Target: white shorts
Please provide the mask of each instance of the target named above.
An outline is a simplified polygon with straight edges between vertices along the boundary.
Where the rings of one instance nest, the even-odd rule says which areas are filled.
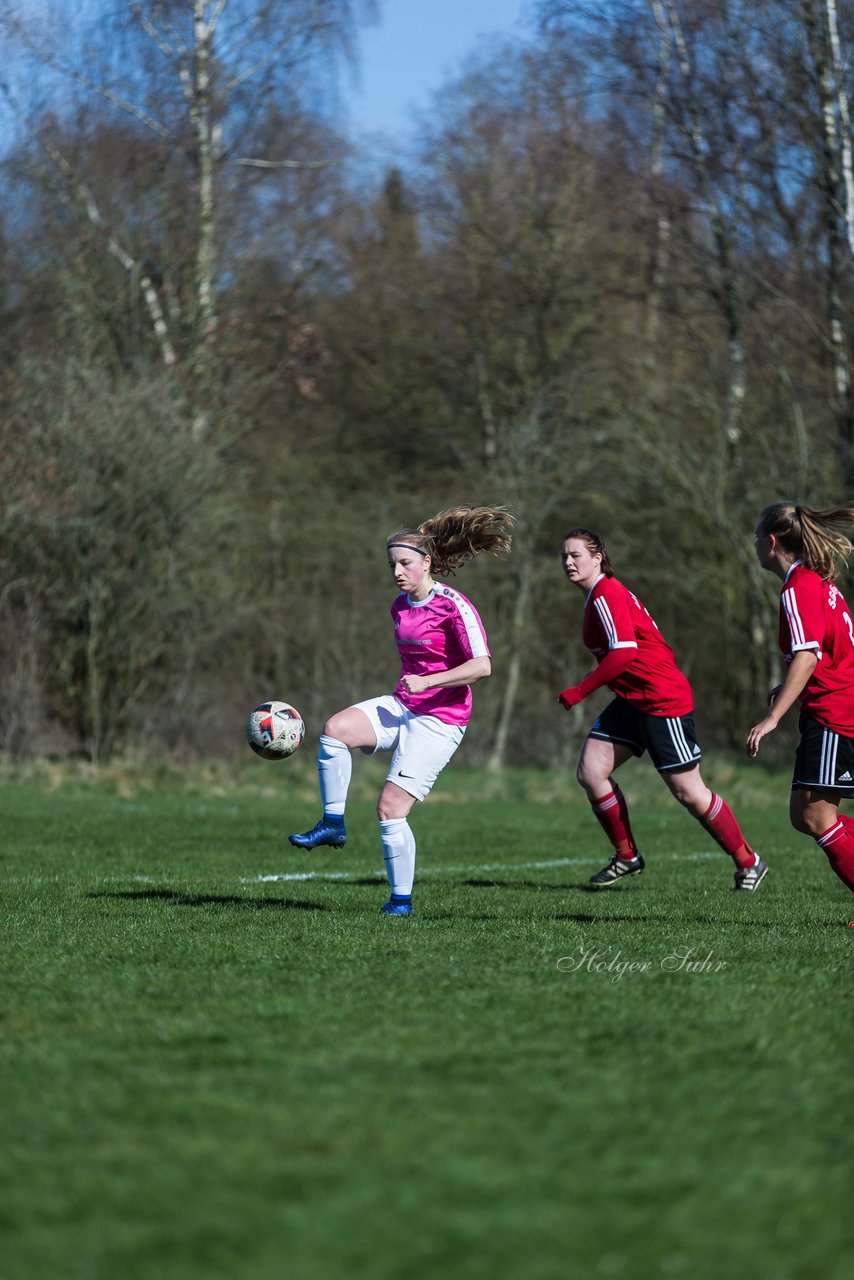
[[[377,747],[363,749],[366,754],[395,749],[387,779],[420,801],[425,799],[443,768],[447,765],[463,738],[466,726],[448,724],[431,715],[414,715],[394,695],[383,695],[353,705],[368,717],[377,737]]]

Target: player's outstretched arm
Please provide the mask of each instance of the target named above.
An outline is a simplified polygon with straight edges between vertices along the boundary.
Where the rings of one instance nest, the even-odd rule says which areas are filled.
[[[761,740],[776,728],[782,718],[797,699],[807,684],[817,664],[817,656],[813,650],[801,650],[795,653],[789,666],[785,680],[774,698],[770,711],[760,722],[751,728],[746,741],[746,750],[749,757],[753,758],[758,755]]]
[[[633,646],[609,651],[595,670],[587,675],[578,685],[567,688],[558,695],[557,700],[565,709],[569,710],[597,689],[617,678],[631,663],[637,655],[637,648]]]

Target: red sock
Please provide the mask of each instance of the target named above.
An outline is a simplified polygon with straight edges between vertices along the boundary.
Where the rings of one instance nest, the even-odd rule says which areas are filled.
[[[709,808],[700,820],[722,849],[733,858],[739,868],[753,867],[757,859],[755,853],[745,840],[733,813],[723,798],[713,793]]]
[[[825,832],[817,838],[816,843],[823,849],[834,872],[850,890],[854,893],[854,820],[846,816],[841,818]]]
[[[632,832],[628,812],[628,807],[620,788],[616,786],[604,796],[591,799],[591,804],[595,815],[619,857],[623,859],[629,859],[637,856],[637,849]]]

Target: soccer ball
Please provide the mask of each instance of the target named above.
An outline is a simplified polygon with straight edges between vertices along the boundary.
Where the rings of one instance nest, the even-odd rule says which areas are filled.
[[[298,711],[288,703],[274,700],[260,704],[249,715],[246,728],[248,742],[252,750],[264,759],[275,760],[286,758],[295,753],[303,741],[305,730],[304,722]]]

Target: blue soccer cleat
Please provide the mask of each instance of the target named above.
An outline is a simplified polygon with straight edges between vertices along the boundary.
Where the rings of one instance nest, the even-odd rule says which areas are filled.
[[[408,915],[412,913],[412,903],[410,897],[397,896],[393,895],[388,902],[380,909],[380,913],[386,915]]]
[[[289,842],[296,847],[310,849],[320,846],[330,846],[339,850],[345,845],[347,837],[346,830],[343,820],[331,821],[326,818],[322,818],[310,831],[289,836]]]

